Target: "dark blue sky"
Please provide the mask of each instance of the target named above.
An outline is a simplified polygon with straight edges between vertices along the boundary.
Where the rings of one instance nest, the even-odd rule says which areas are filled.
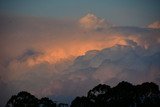
[[[23,15],[35,16],[50,17],[63,19],[67,18],[68,19],[76,19],[88,13],[89,12],[93,13],[100,17],[104,18],[117,25],[128,26],[144,26],[148,24],[149,23],[156,21],[160,19],[160,0],[1,0],[0,3],[0,11],[1,13],[5,13]]]

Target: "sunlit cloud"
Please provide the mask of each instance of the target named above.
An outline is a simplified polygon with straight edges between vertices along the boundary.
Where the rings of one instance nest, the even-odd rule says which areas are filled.
[[[160,29],[160,21],[155,21],[157,22],[154,22],[149,25],[148,24],[148,28],[159,29]]]
[[[101,82],[108,83],[115,83],[116,80],[121,80],[125,79],[130,81],[137,82],[141,82],[145,80],[156,80],[158,73],[159,69],[158,67],[159,61],[154,61],[149,58],[154,56],[157,60],[159,53],[160,36],[159,38],[160,33],[158,29],[153,29],[134,27],[114,27],[107,24],[105,20],[98,17],[93,14],[88,14],[76,21],[69,21],[65,20],[61,21],[42,19],[30,17],[31,18],[22,18],[24,17],[16,18],[3,18],[6,19],[2,22],[7,26],[11,27],[0,32],[3,39],[0,40],[1,51],[0,56],[1,59],[0,64],[1,64],[0,68],[2,73],[0,74],[1,80],[5,81],[5,84],[7,84],[7,90],[11,93],[6,93],[6,96],[10,96],[11,94],[21,90],[26,90],[31,92],[38,96],[67,94],[66,96],[81,94],[83,94],[87,89],[83,87],[87,87],[89,90],[93,86]],[[69,84],[73,85],[68,89],[64,88]],[[153,67],[149,70],[148,70],[149,65]],[[136,78],[139,74],[142,78]],[[14,21],[9,24],[9,20]],[[153,71],[152,75],[148,73]],[[147,79],[145,77],[145,72],[147,75]],[[80,26],[76,24],[79,22]],[[134,77],[137,79],[137,81],[133,78]],[[13,91],[9,90],[13,88]],[[137,56],[134,55],[136,52]]]
[[[83,17],[79,20],[80,26],[86,29],[91,30],[98,30],[96,31],[100,30],[105,29],[103,28],[109,27],[108,21],[107,23],[105,20],[105,19],[100,18],[95,15],[91,13],[89,13]]]

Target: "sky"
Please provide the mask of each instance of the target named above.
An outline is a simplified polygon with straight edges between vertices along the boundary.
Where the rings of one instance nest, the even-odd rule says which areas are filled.
[[[0,106],[3,106],[11,96],[21,91],[27,91],[39,98],[43,97],[47,97],[60,102],[70,103],[75,97],[85,95],[91,89],[98,84],[103,83],[113,86],[122,81],[127,81],[136,84],[140,84],[144,82],[154,82],[160,86],[160,5],[160,0],[79,0],[13,0],[1,0],[0,3],[0,78]]]
[[[160,14],[159,10],[160,10],[159,4],[160,6],[160,1],[158,0],[98,0],[100,1],[94,0],[46,0],[48,1],[40,0],[12,0],[1,0],[0,3],[0,10],[2,13],[6,13],[22,15],[27,15],[36,16],[47,17],[52,18],[50,17],[64,19],[64,18],[71,19],[75,19],[81,17],[81,16],[86,14],[89,12],[93,13],[110,21],[116,24],[116,25],[131,26],[143,26],[148,24],[160,18]]]

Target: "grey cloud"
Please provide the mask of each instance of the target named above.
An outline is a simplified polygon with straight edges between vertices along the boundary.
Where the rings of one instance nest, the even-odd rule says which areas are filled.
[[[62,94],[63,93],[70,93],[65,95],[67,96],[72,95],[72,96],[79,95],[85,92],[87,92],[87,88],[88,89],[99,83],[106,83],[110,85],[114,85],[121,81],[125,80],[131,82],[135,84],[144,82],[149,81],[155,82],[160,85],[159,77],[160,75],[160,48],[156,47],[156,51],[152,51],[152,53],[150,53],[150,49],[144,49],[143,47],[136,45],[133,41],[129,40],[130,44],[128,45],[117,45],[110,48],[106,48],[101,50],[93,50],[86,52],[86,54],[82,56],[77,57],[74,61],[74,63],[65,70],[65,75],[62,75],[63,79],[63,81],[61,81],[62,87],[67,87],[69,83],[69,88],[61,89]]]
[[[156,29],[133,27],[116,27],[106,28],[100,24],[100,28],[103,27],[103,29],[98,32],[93,32],[92,30],[87,32],[84,30],[79,28],[74,22],[64,21],[50,20],[35,18],[28,18],[20,17],[13,18],[9,17],[1,18],[0,33],[1,40],[0,38],[0,59],[1,57],[0,63],[1,77],[0,86],[5,96],[9,97],[13,94],[19,91],[26,89],[36,95],[44,96],[51,95],[55,95],[76,96],[84,93],[99,83],[104,82],[110,84],[114,84],[114,83],[124,79],[135,83],[145,81],[154,81],[159,84],[160,76],[159,69],[160,63],[160,30]],[[49,54],[50,48],[53,52],[58,52],[58,54],[66,55],[70,54],[72,57],[68,59],[58,61],[55,63],[48,63],[47,61],[51,59],[55,59],[57,57],[52,56],[52,52]],[[81,52],[82,51],[87,51],[84,55],[75,53],[76,54],[71,54],[75,52]],[[32,66],[29,67],[27,63],[31,62],[37,63]],[[125,43],[124,45],[117,42],[121,41]],[[115,43],[114,39],[118,39]],[[69,49],[74,48],[71,50]]]
[[[85,69],[95,68],[91,70],[93,78],[94,78],[101,82],[108,82],[108,83],[112,80],[113,83],[113,79],[121,81],[122,80],[126,80],[130,81],[134,83],[140,82],[151,81],[158,82],[156,83],[160,84],[160,81],[157,81],[158,76],[154,75],[154,78],[151,72],[153,72],[152,69],[155,68],[159,70],[160,62],[160,49],[154,53],[146,54],[149,52],[149,48],[148,50],[144,50],[142,47],[136,46],[137,47],[128,46],[116,45],[116,46],[109,48],[104,49],[96,53],[96,55],[92,56],[92,54],[88,60],[88,54],[87,54],[76,59],[74,64],[73,65],[75,68],[74,69],[75,72],[84,72],[84,68]],[[143,54],[138,50],[143,50],[144,52]],[[155,73],[159,74],[159,71]],[[73,72],[73,67],[71,67],[72,69]],[[136,45],[134,44],[133,44],[134,46]],[[79,66],[77,67],[74,66]]]
[[[36,51],[32,49],[29,49],[27,50],[21,55],[16,58],[18,60],[22,62],[23,61],[27,60],[27,59],[32,57],[33,58],[43,54],[43,53]]]

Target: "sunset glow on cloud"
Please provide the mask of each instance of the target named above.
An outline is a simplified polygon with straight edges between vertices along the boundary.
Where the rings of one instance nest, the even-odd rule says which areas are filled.
[[[147,26],[150,28],[157,29],[160,29],[160,21],[157,21],[153,23]]]
[[[155,9],[148,4],[144,5],[144,0],[135,2],[137,8],[133,7],[132,3],[125,1],[127,5],[126,7],[116,3],[112,2],[103,3],[99,2],[98,4],[93,0],[93,5],[90,6],[86,5],[82,5],[84,1],[76,1],[79,3],[74,5],[70,2],[76,2],[72,0],[62,5],[59,1],[55,1],[50,4],[43,3],[37,7],[37,2],[33,2],[33,4],[18,2],[17,7],[15,7],[16,4],[5,2],[3,6],[0,6],[0,37],[1,35],[0,44],[0,88],[0,100],[3,96],[4,101],[0,101],[0,106],[3,105],[10,96],[22,90],[25,90],[32,93],[38,97],[47,96],[59,99],[68,102],[76,96],[82,95],[87,92],[87,90],[100,83],[105,83],[112,86],[116,84],[120,81],[126,80],[135,84],[147,81],[151,81],[160,85],[160,23],[157,15],[159,11]],[[148,16],[146,12],[138,11],[142,7],[149,11],[156,11]],[[59,8],[56,10],[57,4],[61,4]],[[27,6],[32,7],[31,11]],[[80,4],[82,8],[78,9]],[[65,97],[67,100],[61,98]],[[151,21],[152,23],[148,25]]]
[[[100,30],[105,28],[107,24],[104,19],[102,19],[94,15],[95,14],[88,13],[86,16],[82,17],[79,21],[80,25],[85,28],[91,30]]]
[[[44,20],[39,19],[38,23],[33,17],[34,23],[30,20],[22,20],[21,25],[17,26],[11,35],[7,33],[3,33],[6,35],[7,34],[5,41],[2,42],[5,50],[3,51],[10,58],[6,67],[8,80],[5,80],[6,83],[11,82],[15,88],[19,87],[19,89],[26,89],[27,86],[29,90],[38,95],[50,95],[60,92],[65,90],[61,90],[64,86],[64,80],[60,81],[60,78],[64,78],[67,83],[71,80],[76,82],[89,80],[87,78],[93,78],[90,80],[97,82],[105,82],[109,81],[119,75],[120,71],[118,66],[114,68],[114,64],[106,68],[101,67],[101,63],[103,62],[103,56],[97,56],[102,58],[92,62],[90,66],[94,68],[99,70],[92,74],[89,73],[90,70],[87,70],[89,66],[87,68],[77,64],[73,62],[78,58],[76,57],[86,56],[86,52],[91,50],[95,50],[100,51],[106,48],[111,49],[111,53],[113,54],[108,53],[110,59],[115,54],[114,58],[118,57],[120,54],[115,46],[120,45],[122,49],[128,46],[136,51],[138,55],[144,53],[147,55],[154,54],[149,52],[154,46],[155,54],[159,49],[158,45],[160,37],[159,36],[159,31],[147,31],[145,28],[130,28],[116,27],[106,28],[104,27],[102,31],[97,30],[93,28],[96,31],[86,31],[86,29],[81,29],[81,26],[77,25],[72,22],[72,26],[66,29],[61,29],[54,31],[54,29],[59,29],[54,24],[55,22],[51,20],[52,26],[48,26],[44,24]],[[102,27],[101,22],[106,23],[101,20],[103,19],[98,19],[95,15],[87,14],[88,18],[84,20],[89,20],[89,27],[97,26]],[[37,32],[35,29],[34,33],[28,26],[22,26],[27,23],[29,25],[35,24],[33,25],[39,24],[36,26]],[[41,83],[45,82],[45,85],[36,85],[32,88],[32,84],[36,83],[36,81]],[[126,76],[131,74],[123,73],[121,79],[126,78]],[[57,23],[59,28],[65,24],[67,26],[68,22],[64,22],[62,25]],[[85,74],[80,72],[86,69],[89,74]],[[23,39],[20,39],[23,42],[17,42],[24,33]],[[11,42],[5,45],[12,37],[15,37]],[[3,63],[7,60],[2,53],[2,55],[4,61]],[[21,27],[22,30],[18,32],[14,32]],[[88,58],[95,57],[88,54]],[[56,83],[57,85],[49,87],[50,85]],[[14,23],[20,23],[17,19]],[[47,30],[45,27],[43,28],[40,26],[47,26]],[[149,51],[147,53],[143,52],[147,50]],[[113,51],[117,51],[116,54],[112,52]],[[12,47],[15,47],[13,52]],[[81,20],[83,19],[84,17],[79,19]],[[39,29],[41,29],[40,33],[39,33]],[[25,34],[26,31],[29,34]],[[54,35],[60,35],[57,37]],[[30,42],[24,42],[28,40]],[[86,59],[87,61],[92,59]],[[77,75],[77,69],[79,73]],[[108,77],[104,76],[108,74]],[[76,88],[76,84],[73,88]],[[71,90],[68,90],[70,94]],[[33,36],[39,34],[38,36]],[[127,49],[123,51],[128,51]],[[91,69],[93,73],[94,70]],[[87,75],[90,77],[85,77]],[[142,79],[138,81],[143,81]],[[148,32],[148,34],[144,33]],[[28,36],[31,34],[32,36]],[[151,36],[154,35],[154,37]]]

